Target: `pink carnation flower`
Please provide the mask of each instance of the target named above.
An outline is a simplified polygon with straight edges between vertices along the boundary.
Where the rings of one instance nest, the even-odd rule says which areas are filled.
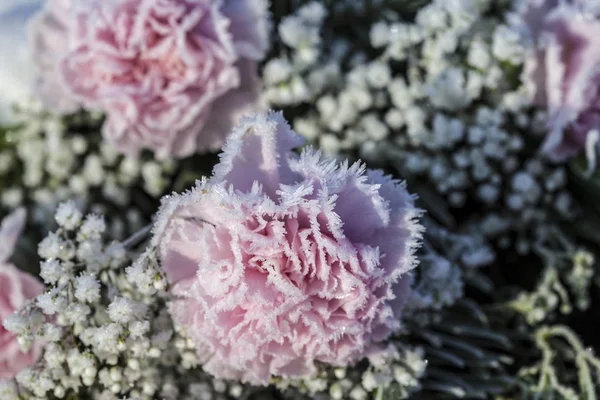
[[[600,131],[600,20],[586,6],[592,2],[581,1],[561,2],[557,0],[530,0],[521,5],[520,15],[534,41],[534,48],[526,59],[524,75],[525,84],[533,95],[534,103],[547,109],[550,123],[549,133],[541,150],[555,161],[563,161],[584,151],[590,132]]]
[[[42,284],[30,275],[19,270],[7,260],[12,256],[15,244],[22,229],[25,219],[25,213],[24,209],[19,209],[4,219],[0,229],[0,275],[0,322],[24,306],[27,300],[34,298],[43,292],[44,288]],[[15,335],[7,330],[0,323],[0,379],[11,379],[22,370],[34,364],[41,354],[42,347],[37,341],[28,353],[23,353],[20,348]]]
[[[399,328],[399,315],[410,289],[411,279],[409,272],[417,263],[414,254],[423,228],[415,221],[420,214],[404,185],[379,171],[367,170],[363,164],[339,164],[308,148],[299,155],[292,150],[303,145],[303,139],[291,130],[280,113],[243,118],[228,139],[212,177],[198,182],[191,191],[164,198],[155,229],[154,243],[174,296],[171,309],[176,324],[185,327],[195,342],[204,369],[217,377],[267,385],[271,376],[306,376],[315,372],[315,361],[343,366],[358,361]]]
[[[32,24],[32,41],[40,72],[40,93],[47,106],[65,112],[74,110],[77,104],[104,111],[107,117],[102,134],[123,152],[134,153],[144,148],[154,150],[158,157],[184,157],[199,151],[218,148],[224,143],[224,136],[242,113],[256,106],[258,91],[256,64],[265,54],[268,44],[268,3],[264,0],[48,0],[44,11]]]

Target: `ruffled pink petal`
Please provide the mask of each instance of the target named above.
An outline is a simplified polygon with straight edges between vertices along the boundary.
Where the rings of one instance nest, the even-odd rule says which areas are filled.
[[[302,137],[294,132],[284,119],[282,113],[274,113],[267,116],[261,116],[257,118],[242,118],[239,125],[234,129],[223,148],[219,164],[215,167],[213,172],[215,181],[220,182],[226,181],[240,191],[245,192],[249,191],[256,181],[260,184],[269,195],[274,196],[280,184],[290,184],[297,180],[297,175],[291,170],[287,159],[288,153],[294,148],[302,145],[304,141]]]
[[[11,379],[24,369],[34,365],[36,361],[40,358],[43,348],[41,344],[36,342],[30,351],[26,353],[22,352],[17,342],[16,338],[13,334],[5,331],[1,332],[4,328],[0,326],[0,337],[6,336],[10,340],[3,344],[0,342],[0,379]]]

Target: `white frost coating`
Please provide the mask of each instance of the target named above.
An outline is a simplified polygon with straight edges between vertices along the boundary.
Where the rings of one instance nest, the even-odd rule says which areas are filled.
[[[408,294],[411,277],[407,273],[418,264],[414,255],[423,229],[416,221],[420,215],[404,185],[377,171],[369,170],[360,162],[352,164],[325,157],[308,147],[299,155],[292,150],[304,144],[302,138],[292,131],[280,112],[244,118],[229,138],[211,178],[199,181],[191,191],[165,197],[154,230],[154,240],[162,266],[176,298],[171,308],[176,323],[184,326],[195,343],[204,369],[219,377],[266,384],[271,376],[305,376],[314,373],[316,361],[343,366],[358,361],[400,327],[400,312]]]

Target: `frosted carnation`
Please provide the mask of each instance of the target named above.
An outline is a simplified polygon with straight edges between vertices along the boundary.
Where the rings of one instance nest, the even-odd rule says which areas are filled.
[[[600,20],[600,15],[591,13],[584,7],[585,1],[580,4],[566,2],[563,4],[554,0],[539,0],[535,2],[528,2],[520,7],[520,15],[535,45],[525,57],[524,82],[530,93],[535,104],[547,109],[549,120],[549,132],[541,150],[555,161],[562,161],[584,152],[589,139],[593,139],[592,133],[600,131]]]
[[[268,2],[264,0],[123,0],[117,1],[95,0],[47,0],[43,11],[32,23],[31,44],[40,75],[38,91],[46,106],[61,112],[72,112],[80,105],[105,112],[107,117],[102,134],[122,152],[135,153],[142,149],[151,149],[160,157],[185,157],[199,150],[216,149],[224,142],[223,132],[227,132],[240,114],[255,106],[259,90],[256,70],[257,64],[265,55],[268,45]]]
[[[316,371],[316,361],[343,366],[356,362],[399,328],[399,316],[408,294],[411,279],[408,273],[417,264],[414,254],[422,230],[416,219],[419,214],[403,184],[357,163],[350,166],[325,157],[310,148],[298,155],[292,150],[303,145],[303,139],[291,130],[280,113],[243,118],[229,138],[210,179],[200,180],[190,192],[165,197],[154,231],[153,243],[157,246],[160,261],[170,283],[173,297],[170,309],[176,323],[184,327],[196,345],[203,368],[217,377],[267,385],[271,376],[292,377],[310,375]]]

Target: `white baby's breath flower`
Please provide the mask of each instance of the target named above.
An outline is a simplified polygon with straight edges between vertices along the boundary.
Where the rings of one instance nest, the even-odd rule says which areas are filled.
[[[434,78],[428,88],[428,96],[433,105],[442,109],[451,111],[455,111],[465,107],[470,104],[471,100],[466,94],[465,87],[466,84],[465,79],[464,72],[457,68],[449,68],[444,71],[438,76]]]
[[[16,380],[18,383],[26,388],[30,389],[35,386],[36,382],[36,376],[34,371],[30,368],[26,368],[19,372],[16,376]]]
[[[81,353],[78,349],[74,348],[69,351],[66,360],[68,364],[70,370],[73,375],[78,376],[88,373],[95,368],[94,359],[91,354],[87,353]]]
[[[105,171],[101,160],[99,156],[92,154],[87,157],[84,163],[83,170],[83,176],[91,186],[99,186],[104,181],[105,175]]]
[[[86,217],[78,233],[78,240],[82,241],[91,239],[96,240],[100,239],[106,228],[106,225],[103,217],[94,214],[90,214],[86,216]]]
[[[74,255],[74,250],[72,244],[62,239],[57,233],[51,233],[39,243],[38,248],[38,252],[41,257],[45,259],[58,259],[67,260],[71,259]]]
[[[469,52],[467,58],[469,64],[479,69],[484,70],[490,65],[491,61],[491,55],[488,48],[485,43],[481,40],[475,40],[470,44]]]
[[[75,296],[78,300],[82,302],[93,303],[99,300],[100,296],[100,290],[101,286],[97,279],[91,275],[85,274],[80,276],[75,279]]]
[[[60,341],[62,335],[62,331],[60,327],[51,323],[45,323],[42,329],[42,336],[43,340],[49,343],[52,342],[56,342]]]
[[[37,306],[41,309],[44,314],[50,315],[54,315],[59,312],[63,311],[67,306],[68,302],[67,298],[64,296],[64,292],[57,288],[53,288],[37,297],[36,302]]]
[[[17,207],[22,204],[23,200],[23,190],[20,188],[8,188],[3,191],[1,200],[2,204],[8,208],[13,209]]]
[[[287,81],[290,77],[293,71],[292,67],[288,61],[284,59],[279,58],[275,58],[268,61],[265,65],[263,74],[265,78],[267,84],[276,84]]]
[[[129,324],[129,329],[131,337],[136,338],[140,338],[144,336],[145,334],[149,332],[150,328],[150,322],[148,321],[135,321]]]
[[[383,62],[373,62],[368,66],[367,73],[367,79],[369,83],[372,87],[376,89],[380,89],[384,88],[388,85],[391,80],[391,71],[388,64]]]
[[[144,189],[150,194],[157,197],[163,192],[165,187],[167,183],[162,175],[163,169],[158,163],[150,161],[143,164],[141,171],[142,177],[144,181]]]
[[[85,304],[79,303],[71,303],[66,309],[63,314],[69,323],[73,325],[84,323],[88,317],[91,312],[91,308]]]
[[[327,9],[325,7],[321,2],[317,1],[313,1],[301,7],[298,11],[299,17],[303,19],[307,22],[311,24],[316,25],[321,24],[328,13]]]
[[[504,61],[508,61],[516,64],[523,59],[525,52],[523,38],[520,33],[513,28],[505,25],[500,25],[494,30],[492,45],[492,54],[498,59]]]
[[[102,352],[110,353],[116,353],[119,351],[118,344],[118,340],[122,332],[123,328],[119,324],[115,323],[110,323],[110,324],[102,326],[96,329],[93,337],[93,341],[98,350]]]
[[[100,267],[104,266],[108,263],[108,259],[104,251],[104,247],[99,239],[93,240],[85,240],[80,242],[76,252],[77,257],[82,261],[95,266],[95,271]]]
[[[138,320],[143,318],[146,311],[144,306],[129,299],[124,297],[118,297],[109,306],[107,310],[111,320],[118,323],[125,324],[133,321],[137,319]]]
[[[22,335],[26,333],[26,332],[30,330],[30,320],[26,317],[16,312],[11,315],[7,317],[3,320],[3,325],[6,330],[10,332],[14,333],[18,335]]]
[[[61,277],[63,270],[62,266],[59,260],[55,259],[50,259],[45,261],[40,262],[40,276],[44,281],[45,283],[49,284],[53,284],[57,282]]]
[[[7,400],[18,400],[20,396],[19,396],[16,385],[12,380],[8,380],[0,379],[0,398]]]
[[[302,18],[295,16],[288,16],[279,24],[279,33],[281,38],[284,43],[292,48],[296,48],[296,49],[314,46],[320,42],[319,32],[318,28],[310,24]]]
[[[80,223],[82,219],[83,215],[76,206],[73,200],[67,202],[61,203],[58,207],[55,217],[55,219],[58,225],[68,230],[72,230],[76,228]]]
[[[106,257],[110,260],[110,266],[113,268],[117,268],[123,264],[127,259],[127,252],[125,248],[121,242],[114,241],[106,248],[105,253]]]
[[[371,45],[375,48],[379,48],[383,47],[388,44],[391,38],[391,31],[389,26],[385,22],[381,21],[375,24],[371,27],[370,34],[370,41]]]

